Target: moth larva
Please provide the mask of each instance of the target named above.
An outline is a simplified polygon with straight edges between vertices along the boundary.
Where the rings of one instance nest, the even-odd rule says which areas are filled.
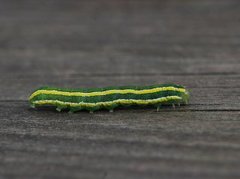
[[[35,107],[42,106],[56,106],[56,110],[60,111],[66,109],[72,112],[83,110],[87,110],[91,112],[101,109],[107,109],[111,111],[115,108],[119,106],[127,107],[132,106],[148,106],[150,105],[156,107],[158,111],[162,105],[171,105],[175,106],[175,104],[187,104],[189,99],[189,93],[183,86],[174,84],[160,84],[162,85],[142,86],[128,86],[116,87],[94,88],[65,89],[61,88],[44,87],[40,88],[33,92],[29,99],[31,106]]]

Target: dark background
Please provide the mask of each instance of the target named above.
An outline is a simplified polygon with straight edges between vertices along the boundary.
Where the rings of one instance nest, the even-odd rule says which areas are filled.
[[[0,0],[0,167],[0,178],[116,178],[240,178],[240,44],[240,0],[147,0],[131,1],[107,0],[103,1],[93,0]],[[187,86],[191,94],[190,105],[175,109],[165,108],[158,113],[153,109],[135,109],[117,110],[113,113],[99,111],[93,114],[82,112],[73,114],[61,113],[51,110],[34,110],[29,108],[27,98],[34,89],[44,85],[63,87],[96,87],[124,85],[142,85],[157,84],[166,82],[178,83]]]

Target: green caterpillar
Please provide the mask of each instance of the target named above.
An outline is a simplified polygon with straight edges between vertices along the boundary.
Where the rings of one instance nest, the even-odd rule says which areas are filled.
[[[189,99],[189,93],[183,86],[174,84],[160,84],[162,85],[142,86],[128,86],[116,87],[94,88],[65,89],[60,88],[44,87],[40,88],[33,92],[29,99],[30,103],[32,107],[45,106],[56,106],[56,110],[60,111],[66,109],[71,112],[75,112],[81,110],[87,110],[91,112],[101,109],[107,109],[111,111],[115,108],[119,106],[127,107],[132,106],[149,106],[149,105],[157,107],[157,111],[163,105],[187,104]]]

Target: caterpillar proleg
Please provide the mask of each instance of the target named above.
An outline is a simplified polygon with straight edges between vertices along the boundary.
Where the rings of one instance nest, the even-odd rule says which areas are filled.
[[[94,88],[89,88],[69,89],[48,87],[44,87],[40,88],[33,92],[29,98],[29,101],[32,107],[45,106],[55,106],[56,110],[60,111],[66,109],[72,112],[83,110],[87,110],[91,112],[102,109],[107,109],[112,112],[116,108],[120,106],[124,107],[139,106],[154,106],[159,110],[162,105],[171,105],[175,108],[175,104],[187,104],[189,99],[189,93],[183,86],[174,84],[160,84],[162,85],[142,86],[126,86],[116,87]]]

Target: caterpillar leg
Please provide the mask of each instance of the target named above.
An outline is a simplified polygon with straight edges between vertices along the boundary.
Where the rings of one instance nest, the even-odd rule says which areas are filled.
[[[92,114],[95,112],[90,110],[89,113]]]
[[[157,108],[157,112],[159,112],[160,111],[161,105],[159,104],[158,103],[155,107]]]
[[[61,112],[63,108],[59,106],[56,108],[56,111]]]
[[[56,105],[56,111],[61,112],[63,110],[69,108],[65,105]]]
[[[36,108],[35,104],[31,104],[30,107],[32,108]]]
[[[112,113],[115,111],[112,109],[110,109],[109,112]]]
[[[175,104],[173,102],[172,106],[174,110],[175,108]]]
[[[178,103],[178,107],[182,106],[180,105],[182,104]]]
[[[81,108],[80,107],[76,108],[72,107],[72,109],[71,107],[68,113],[70,113],[71,114],[81,110]]]

